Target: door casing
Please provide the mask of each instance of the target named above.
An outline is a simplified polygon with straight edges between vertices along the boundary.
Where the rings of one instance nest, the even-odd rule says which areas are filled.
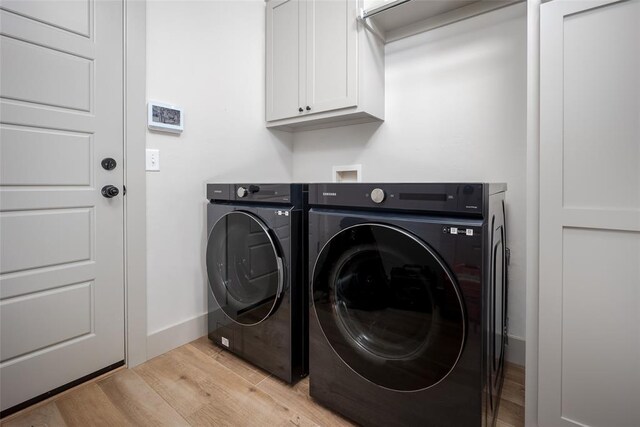
[[[127,189],[124,206],[125,254],[124,252],[125,272],[125,362],[129,368],[139,365],[147,360],[147,295],[146,272],[146,173],[143,167],[145,161],[146,133],[146,0],[124,0],[124,182]]]

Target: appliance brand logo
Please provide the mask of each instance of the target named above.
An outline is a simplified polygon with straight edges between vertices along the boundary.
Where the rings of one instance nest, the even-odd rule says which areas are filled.
[[[222,190],[214,190],[214,193],[222,193]]]
[[[335,196],[333,197],[337,196],[337,193],[333,192],[323,192],[322,195],[325,196]]]

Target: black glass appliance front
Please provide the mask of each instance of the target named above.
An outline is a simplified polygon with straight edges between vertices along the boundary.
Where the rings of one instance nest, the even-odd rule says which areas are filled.
[[[362,223],[345,228],[333,236],[320,251],[313,271],[312,288],[315,311],[320,327],[333,349],[348,366],[365,379],[379,386],[399,391],[414,391],[428,388],[442,381],[456,365],[464,346],[466,322],[464,306],[458,286],[451,271],[433,249],[414,235],[399,227],[376,223]]]
[[[265,320],[274,310],[283,287],[284,274],[282,260],[266,225],[257,217],[251,213],[240,211],[232,211],[221,217],[212,228],[208,240],[206,258],[206,263],[211,291],[222,311],[233,321],[246,326],[255,325]]]

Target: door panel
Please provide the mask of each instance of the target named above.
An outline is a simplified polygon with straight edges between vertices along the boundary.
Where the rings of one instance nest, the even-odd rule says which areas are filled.
[[[0,81],[1,135],[0,229],[2,245],[0,255],[1,383],[1,410],[6,409],[118,362],[124,359],[123,215],[122,193],[113,199],[103,198],[99,190],[109,183],[123,190],[123,100],[122,1],[4,1],[0,3],[1,45],[2,56]],[[103,157],[115,158],[119,165],[113,172],[102,169],[99,163]]]
[[[3,235],[1,244],[2,254],[2,266],[0,266],[0,273],[4,274],[68,264],[93,259],[92,243],[95,239],[93,223],[93,209],[74,208],[66,209],[4,212],[0,212],[0,225]]]
[[[541,5],[541,139],[540,226],[539,361],[538,418],[541,426],[594,426],[619,427],[640,425],[640,262],[640,48],[640,1],[605,1],[554,1]]]
[[[640,389],[640,232],[601,230],[564,227],[563,232],[562,312],[561,365],[561,413],[563,418],[582,425],[595,426],[631,426],[640,425],[640,410],[638,406]]]
[[[93,281],[79,284],[74,284],[6,300],[2,302],[0,313],[0,326],[3,337],[3,345],[0,350],[2,362],[31,352],[35,349],[43,349],[76,337],[87,334],[92,333],[92,323],[91,302],[93,290]],[[14,326],[21,325],[20,329]]]
[[[0,159],[0,178],[3,185],[40,186],[70,185],[79,186],[90,186],[93,174],[92,159],[93,137],[89,134],[49,130],[44,132],[40,129],[23,126],[0,125],[0,151],[3,155]],[[31,163],[38,164],[37,168],[24,168],[23,165]],[[55,163],[49,160],[56,158]]]
[[[564,115],[562,155],[563,161],[563,207],[585,209],[600,207],[624,210],[640,210],[640,132],[639,127],[640,95],[638,78],[640,71],[640,3],[634,0],[610,5],[602,9],[591,9],[565,17],[563,22],[564,34],[563,58],[565,75],[572,76],[564,81],[563,90],[568,102],[564,103]],[[599,33],[606,30],[606,36]]]
[[[89,59],[8,37],[2,36],[0,42],[2,48],[0,59],[7,66],[2,67],[2,85],[0,89],[1,98],[90,112],[93,95],[93,61]],[[26,80],[30,84],[23,84]]]
[[[44,0],[36,1],[12,0],[3,0],[2,5],[4,9],[8,10],[40,22],[65,30],[89,37],[91,33],[92,25],[92,13],[93,1],[87,0],[64,0],[48,1]]]
[[[334,1],[318,0],[311,0],[307,2],[306,77],[306,103],[311,109],[310,113],[314,113],[355,106],[357,102],[357,24],[356,18],[357,8],[357,0],[338,0]]]
[[[304,46],[304,33],[305,23],[304,18],[305,3],[300,0],[274,0],[267,3],[266,32],[266,98],[267,102],[266,111],[266,121],[294,117],[300,114],[298,110],[304,103],[304,93],[300,89],[300,82],[304,80],[303,67],[300,67],[300,59],[305,57],[301,50]]]

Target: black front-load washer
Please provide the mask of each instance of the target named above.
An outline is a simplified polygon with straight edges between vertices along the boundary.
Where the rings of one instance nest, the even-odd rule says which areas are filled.
[[[310,315],[310,394],[315,400],[363,425],[376,426],[490,426],[495,424],[503,378],[507,291],[506,272],[504,184],[359,184],[310,184],[309,189],[309,256],[312,309]]]
[[[308,354],[307,331],[308,306],[306,268],[306,186],[301,184],[207,184],[207,210],[208,236],[206,254],[206,266],[209,284],[208,302],[209,306],[208,322],[209,338],[215,343],[274,375],[290,383],[306,375],[308,370]]]

